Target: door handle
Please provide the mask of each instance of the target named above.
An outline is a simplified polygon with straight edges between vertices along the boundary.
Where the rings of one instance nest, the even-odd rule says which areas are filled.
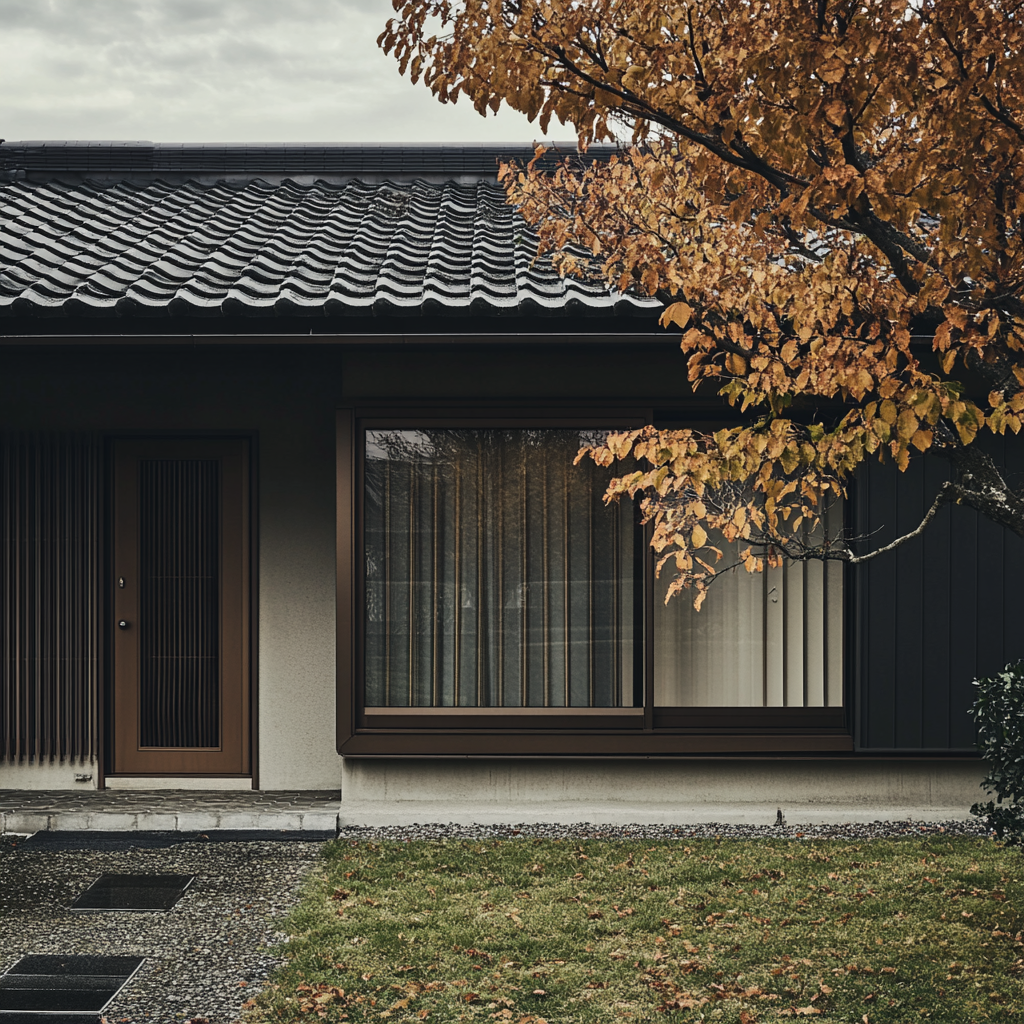
[[[129,626],[129,621],[122,619],[117,622],[118,627],[122,629],[127,629]]]

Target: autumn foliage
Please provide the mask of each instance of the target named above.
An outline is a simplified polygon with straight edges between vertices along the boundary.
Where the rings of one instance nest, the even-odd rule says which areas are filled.
[[[844,495],[851,475],[866,458],[886,458],[901,468],[926,451],[949,459],[949,476],[919,530],[945,502],[960,501],[1024,537],[1024,501],[976,439],[982,432],[1020,432],[1024,410],[1024,2],[974,0],[841,2],[734,0],[518,0],[394,0],[398,13],[379,40],[414,80],[422,79],[443,103],[464,97],[483,113],[505,103],[548,127],[552,119],[574,126],[581,142],[617,140],[621,154],[605,164],[569,156],[553,174],[535,166],[502,168],[508,195],[538,232],[540,246],[566,274],[600,275],[609,286],[661,297],[664,325],[679,328],[692,386],[714,389],[735,409],[733,424],[715,432],[647,429],[617,436],[587,454],[602,464],[636,467],[613,481],[608,494],[639,496],[655,527],[654,544],[679,570],[672,589],[695,587],[698,605],[727,544],[751,572],[787,557],[860,560],[877,555],[856,538],[822,530],[823,510]]]

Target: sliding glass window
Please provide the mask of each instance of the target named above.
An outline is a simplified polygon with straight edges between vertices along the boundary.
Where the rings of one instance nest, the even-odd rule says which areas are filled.
[[[570,416],[536,420],[482,411],[451,416],[384,409],[352,415],[338,445],[343,458],[355,457],[338,496],[346,500],[345,481],[354,481],[353,533],[339,531],[339,553],[355,553],[355,573],[340,572],[341,586],[351,579],[355,617],[342,606],[339,637],[354,626],[350,679],[338,705],[351,717],[342,752],[394,755],[468,753],[476,755],[783,751],[851,748],[844,697],[843,572],[839,565],[795,564],[754,576],[734,567],[739,546],[719,541],[727,556],[700,613],[693,610],[690,592],[664,602],[671,567],[658,579],[649,534],[633,501],[604,502],[608,481],[633,469],[632,463],[599,468],[588,457],[573,465],[580,449],[629,426]],[[829,511],[829,529],[841,528],[842,508]]]

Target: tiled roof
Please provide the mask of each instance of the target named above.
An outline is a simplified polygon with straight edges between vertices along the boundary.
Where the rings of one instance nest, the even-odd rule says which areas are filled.
[[[598,283],[562,278],[535,255],[534,238],[493,181],[380,183],[272,183],[250,178],[214,184],[124,180],[113,184],[16,181],[0,186],[0,314],[133,316],[340,315],[447,313],[496,314],[648,314],[659,304],[610,291]]]

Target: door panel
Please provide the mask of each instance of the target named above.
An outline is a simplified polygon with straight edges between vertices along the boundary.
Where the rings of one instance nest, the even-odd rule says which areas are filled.
[[[118,440],[114,460],[114,611],[113,774],[246,774],[250,771],[248,629],[248,444],[242,440],[159,440]]]

